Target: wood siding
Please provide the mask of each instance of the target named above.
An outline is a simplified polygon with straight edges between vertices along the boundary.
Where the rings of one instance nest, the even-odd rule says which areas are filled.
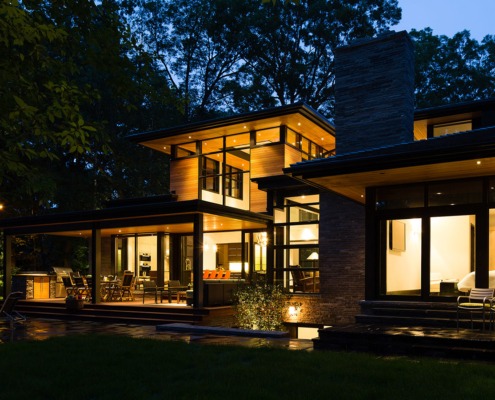
[[[293,147],[286,145],[285,146],[285,154],[284,167],[290,167],[290,165],[298,162],[302,161],[302,155],[301,151],[296,149]]]
[[[266,146],[255,148],[251,150],[251,178],[253,179],[272,176],[282,175],[284,166],[284,149],[286,146],[282,144]]]
[[[250,208],[250,212],[267,212],[267,193],[258,189],[257,183],[251,182]]]
[[[198,158],[189,158],[187,159],[173,160],[171,163],[170,189],[176,192],[179,201],[193,200],[198,199]]]

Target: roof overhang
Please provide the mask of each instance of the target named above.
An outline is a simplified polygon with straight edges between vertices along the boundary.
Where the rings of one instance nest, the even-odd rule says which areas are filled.
[[[199,200],[191,201],[158,203],[126,206],[99,210],[78,212],[0,220],[0,227],[7,235],[30,234],[53,234],[77,237],[91,237],[93,229],[100,229],[102,236],[154,233],[158,232],[171,233],[192,233],[198,215],[203,215],[203,232],[250,230],[263,229],[274,219],[270,216],[218,205]]]
[[[283,171],[295,178],[303,180],[317,187],[335,192],[360,203],[364,203],[366,188],[441,180],[459,179],[483,176],[495,175],[495,127],[483,129],[421,141],[367,151],[298,163]]]
[[[151,148],[160,152],[169,153],[172,145],[182,144],[194,141],[226,136],[277,127],[284,125],[298,132],[304,132],[307,138],[317,143],[322,143],[322,138],[326,139],[330,136],[332,140],[328,140],[321,146],[328,150],[333,149],[335,142],[334,138],[335,134],[334,126],[323,116],[305,104],[294,104],[285,106],[227,117],[165,129],[135,134],[128,136],[128,140]]]

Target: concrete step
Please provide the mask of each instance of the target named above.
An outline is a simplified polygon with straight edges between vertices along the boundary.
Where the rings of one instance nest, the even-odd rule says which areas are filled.
[[[120,323],[153,324],[172,323],[182,323],[201,324],[203,320],[208,317],[208,310],[195,310],[191,308],[177,307],[159,308],[142,306],[120,306],[85,304],[81,310],[71,311],[66,309],[65,304],[61,303],[37,302],[21,301],[16,305],[16,310],[28,317],[57,319],[68,320],[81,320]]]
[[[492,331],[488,331],[448,328],[431,328],[419,326],[401,327],[371,324],[355,324],[345,327],[327,328],[319,330],[319,337],[313,340],[314,348],[318,350],[360,351],[380,354],[413,355],[484,360],[493,360],[495,356],[495,336]]]

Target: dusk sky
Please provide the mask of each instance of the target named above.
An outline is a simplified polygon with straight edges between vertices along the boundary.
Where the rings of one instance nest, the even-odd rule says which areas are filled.
[[[488,34],[495,35],[495,0],[398,0],[399,5],[402,9],[402,19],[399,25],[392,28],[397,31],[404,30],[409,31],[413,28],[419,30],[429,27],[433,29],[433,35],[444,35],[451,37],[456,33],[466,29],[471,32],[471,37],[480,41]]]

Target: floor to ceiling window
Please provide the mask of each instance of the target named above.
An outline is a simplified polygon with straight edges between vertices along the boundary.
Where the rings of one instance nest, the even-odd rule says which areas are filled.
[[[370,234],[374,230],[378,239],[374,255],[377,280],[377,296],[407,296],[424,298],[447,297],[454,298],[481,283],[488,284],[488,270],[494,270],[492,286],[495,286],[495,247],[495,211],[489,210],[490,198],[490,178],[428,183],[376,189],[370,193],[374,198],[374,217],[370,218]],[[477,273],[481,276],[476,278]]]
[[[284,208],[275,211],[275,247],[276,256],[275,281],[280,283],[292,293],[312,293],[319,292],[319,217],[319,196],[314,194],[309,196],[299,196],[286,199]]]
[[[382,236],[385,242],[381,246],[385,254],[384,262],[386,270],[382,287],[385,294],[390,295],[406,295],[419,296],[421,293],[421,219],[417,218],[403,219],[386,220],[382,225],[383,232]]]

